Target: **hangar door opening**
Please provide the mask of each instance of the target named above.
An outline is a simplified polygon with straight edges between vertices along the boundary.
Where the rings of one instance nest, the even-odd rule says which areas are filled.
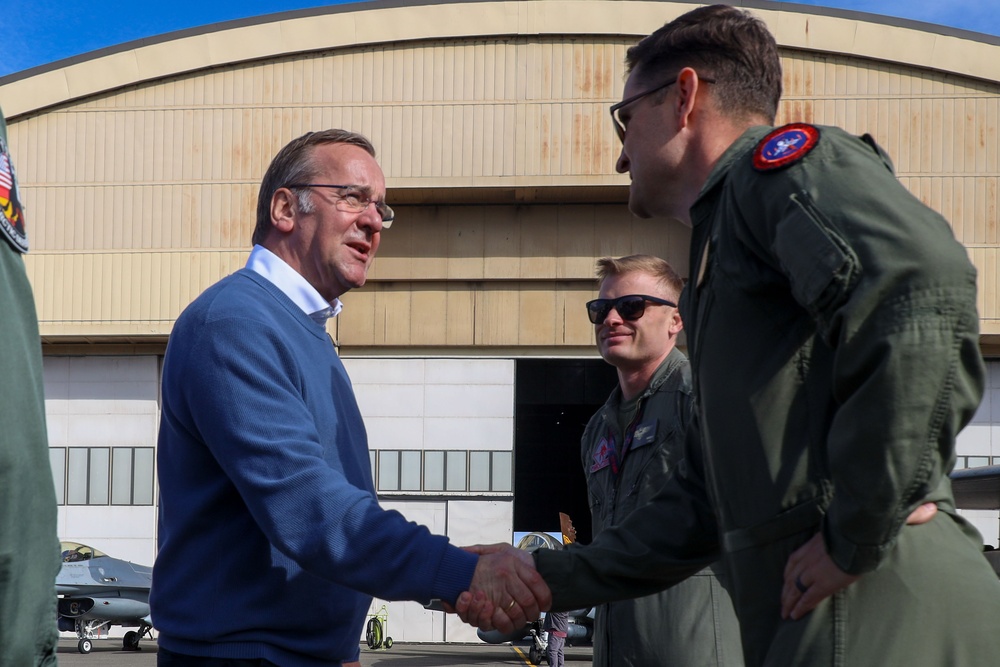
[[[558,512],[570,514],[580,542],[589,542],[591,537],[591,518],[580,452],[580,438],[589,419],[604,403],[617,382],[616,370],[601,359],[517,359],[516,364],[515,387],[515,466],[513,531],[518,532],[543,531],[558,535],[559,527]]]

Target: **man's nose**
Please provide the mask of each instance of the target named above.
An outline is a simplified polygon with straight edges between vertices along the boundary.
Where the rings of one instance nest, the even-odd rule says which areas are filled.
[[[616,171],[619,173],[628,173],[630,166],[630,162],[623,146],[621,150],[620,154],[616,162]]]
[[[623,320],[615,307],[612,307],[608,312],[603,321],[602,324],[608,324],[609,320],[613,325],[625,321]]]
[[[359,216],[358,221],[359,226],[369,229],[373,233],[377,233],[381,231],[383,227],[381,215],[377,210],[375,202],[373,200]]]

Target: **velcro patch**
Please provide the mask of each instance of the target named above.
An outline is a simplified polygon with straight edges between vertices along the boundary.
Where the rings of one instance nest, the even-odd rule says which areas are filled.
[[[609,442],[607,438],[602,438],[599,443],[592,458],[594,462],[590,468],[591,473],[595,472],[611,465],[611,456],[614,451],[614,442]]]
[[[758,144],[753,156],[753,165],[756,170],[763,172],[781,168],[800,160],[812,150],[818,143],[820,136],[819,129],[812,125],[801,123],[792,123],[776,129],[770,133]]]
[[[19,191],[13,165],[7,144],[0,137],[0,233],[7,237],[16,250],[22,253],[26,252],[28,248],[23,211],[19,196]]]

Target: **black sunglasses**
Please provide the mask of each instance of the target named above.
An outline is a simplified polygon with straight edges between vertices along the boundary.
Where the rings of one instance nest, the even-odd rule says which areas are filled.
[[[610,113],[616,133],[621,142],[624,144],[626,132],[624,124],[620,119],[618,113],[620,109],[642,98],[652,94],[670,86],[677,82],[677,76],[664,83],[625,99],[615,104],[610,107]],[[699,76],[698,81],[706,83],[715,83],[715,79],[712,78]]]
[[[674,307],[678,306],[674,302],[647,295],[633,294],[611,299],[597,299],[587,302],[586,306],[589,319],[593,324],[602,324],[612,309],[616,310],[623,320],[630,321],[637,320],[643,316],[647,302]]]

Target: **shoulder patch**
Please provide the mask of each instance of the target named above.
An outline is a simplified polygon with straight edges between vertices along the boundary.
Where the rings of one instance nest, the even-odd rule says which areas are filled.
[[[812,125],[801,123],[792,123],[776,129],[767,135],[757,146],[753,155],[753,166],[758,171],[765,172],[781,168],[800,160],[812,150],[818,143],[820,136],[819,129]]]
[[[25,229],[24,216],[20,199],[15,172],[7,144],[0,134],[0,234],[5,235],[15,249],[22,253],[27,252],[28,245]]]

